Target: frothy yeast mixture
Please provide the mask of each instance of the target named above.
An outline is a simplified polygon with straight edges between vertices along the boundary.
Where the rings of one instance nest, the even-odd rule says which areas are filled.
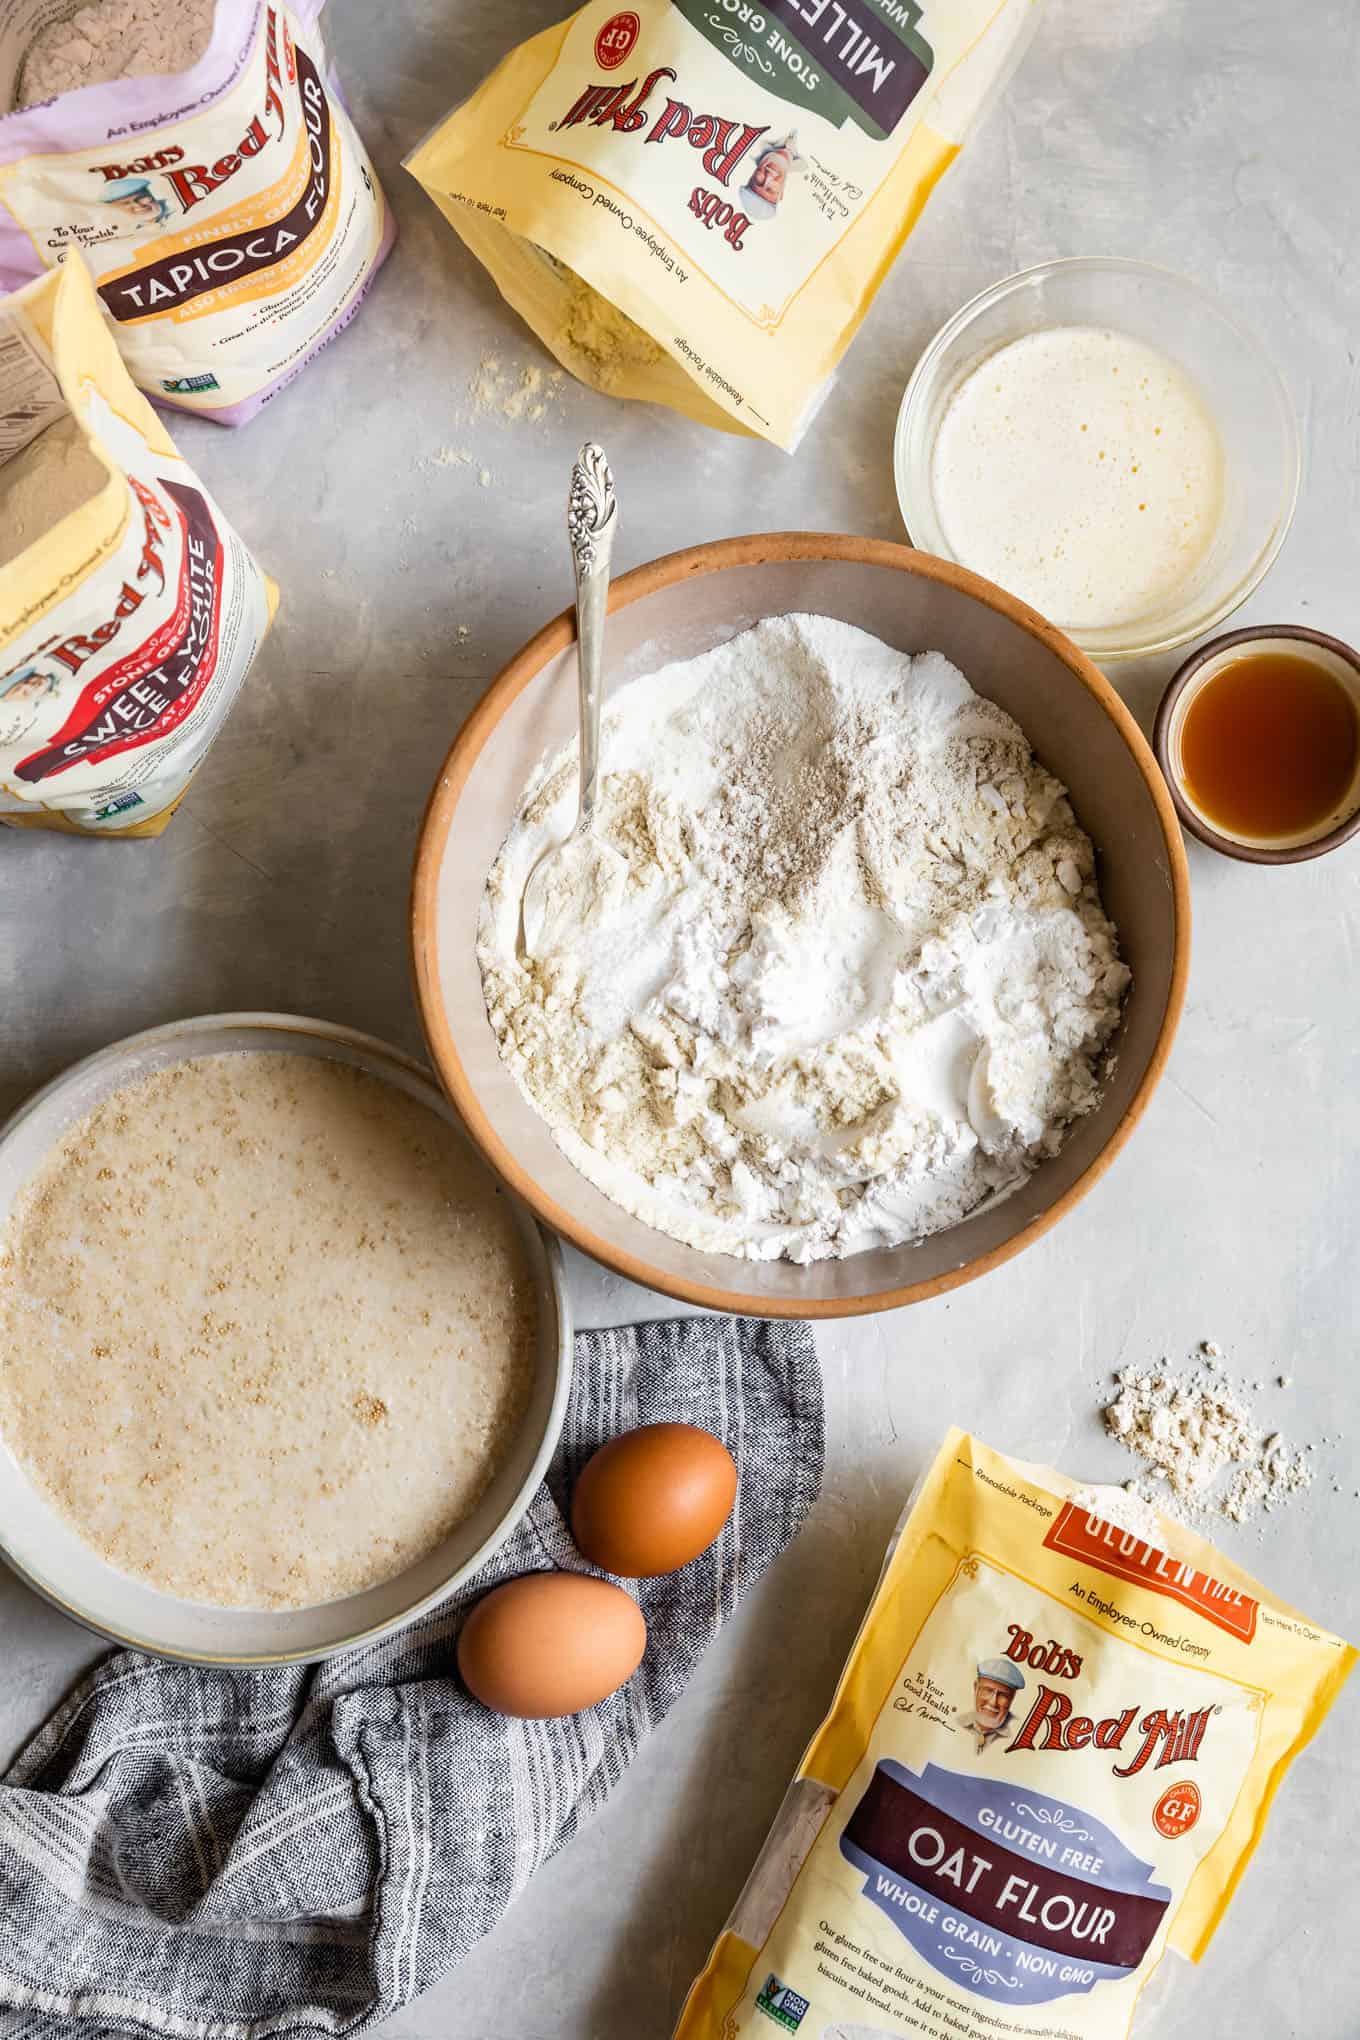
[[[1153,347],[1120,332],[1062,325],[1030,334],[996,351],[966,377],[946,406],[932,457],[932,491],[945,539],[956,557],[1066,627],[1100,629],[1139,622],[1172,600],[1209,550],[1222,512],[1222,455],[1217,430],[1194,384],[1176,363]]]
[[[472,1510],[502,1460],[528,1398],[537,1312],[530,1272],[504,1196],[458,1137],[423,1105],[360,1070],[308,1057],[264,1052],[207,1056],[166,1068],[115,1092],[73,1128],[23,1192],[0,1243],[0,1432],[34,1483],[101,1557],[153,1586],[201,1603],[279,1609],[315,1604],[380,1583],[428,1552]]]
[[[576,745],[541,766],[489,878],[478,944],[488,1012],[506,1062],[570,1159],[595,1185],[656,1228],[707,1251],[805,1262],[931,1234],[1018,1185],[1099,1097],[1099,1064],[1129,979],[1096,889],[1093,854],[1060,784],[1036,761],[1020,728],[937,653],[910,658],[851,626],[819,615],[774,617],[711,651],[620,689],[605,714],[603,777],[591,854],[561,858],[547,907],[520,918],[527,877],[575,819]]]

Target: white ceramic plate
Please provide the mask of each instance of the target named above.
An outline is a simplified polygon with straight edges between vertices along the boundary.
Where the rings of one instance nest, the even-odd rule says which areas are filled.
[[[486,1560],[520,1520],[553,1452],[562,1426],[571,1374],[572,1332],[560,1250],[517,1200],[513,1203],[538,1293],[539,1325],[535,1378],[522,1424],[504,1466],[470,1517],[425,1558],[384,1584],[314,1608],[284,1612],[212,1608],[157,1591],[107,1565],[48,1505],[0,1439],[0,1556],[37,1591],[81,1624],[113,1640],[165,1657],[239,1665],[320,1659],[393,1630],[439,1602]],[[462,1132],[455,1113],[419,1064],[371,1037],[338,1026],[280,1015],[243,1013],[201,1017],[137,1034],[78,1063],[29,1099],[0,1132],[0,1227],[5,1223],[18,1193],[68,1127],[125,1083],[191,1057],[234,1051],[277,1051],[345,1062],[397,1087]]]

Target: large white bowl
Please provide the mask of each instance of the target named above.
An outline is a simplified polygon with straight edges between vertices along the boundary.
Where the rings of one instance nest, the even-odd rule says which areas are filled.
[[[610,598],[604,693],[676,659],[695,656],[765,617],[805,609],[853,622],[903,651],[940,650],[1021,724],[1042,761],[1070,788],[1077,815],[1096,845],[1101,886],[1133,976],[1102,1101],[1015,1194],[924,1240],[799,1267],[787,1261],[751,1261],[690,1248],[643,1224],[584,1178],[562,1152],[501,1058],[485,1009],[475,948],[485,880],[535,766],[573,735],[576,719],[574,623],[568,613],[541,630],[492,683],[455,742],[431,796],[417,857],[412,912],[416,990],[433,1061],[468,1130],[499,1173],[543,1220],[597,1260],[638,1282],[710,1309],[783,1317],[831,1317],[891,1307],[935,1295],[1000,1264],[1051,1226],[1099,1176],[1131,1133],[1164,1066],[1181,1008],[1189,956],[1189,893],[1184,847],[1168,792],[1145,738],[1108,682],[1071,641],[1027,607],[978,576],[897,545],[837,535],[786,532],[726,540],[657,560],[615,581]]]
[[[428,1555],[386,1583],[312,1608],[284,1611],[213,1608],[158,1591],[106,1564],[43,1498],[0,1438],[0,1556],[39,1593],[84,1626],[113,1640],[163,1657],[236,1665],[318,1660],[396,1629],[445,1598],[505,1540],[525,1512],[560,1435],[571,1380],[571,1322],[559,1248],[516,1199],[513,1205],[537,1290],[539,1323],[536,1366],[530,1399],[509,1456],[471,1516]],[[193,1057],[235,1051],[279,1051],[354,1065],[424,1104],[461,1133],[458,1120],[419,1064],[371,1037],[342,1027],[283,1015],[240,1013],[194,1018],[132,1036],[78,1063],[28,1100],[0,1132],[0,1227],[23,1186],[69,1127],[115,1090],[143,1075]]]

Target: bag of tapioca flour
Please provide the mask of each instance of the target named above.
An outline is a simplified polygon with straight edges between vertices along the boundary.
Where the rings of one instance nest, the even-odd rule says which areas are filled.
[[[0,823],[133,836],[159,834],[230,707],[270,624],[277,593],[127,376],[79,256],[0,303]]]
[[[532,328],[569,371],[606,392],[663,402],[706,422],[792,445],[937,181],[1028,43],[1039,0],[631,0],[591,0],[575,15],[523,45],[407,159],[409,167]]]
[[[1202,1956],[1257,1842],[1282,1773],[1317,1728],[1355,1660],[1353,1649],[1277,1601],[1198,1537],[1148,1511],[1147,1535],[1101,1520],[1064,1476],[1009,1460],[956,1431],[947,1438],[901,1525],[828,1715],[805,1756],[757,1865],[681,2017],[678,2040],[768,2040],[773,2027],[807,2040],[1125,2040],[1149,1979],[1168,1949],[1193,1960]]]
[[[236,426],[252,416],[353,318],[394,237],[391,216],[371,165],[342,104],[320,38],[321,0],[88,0],[72,18],[72,0],[0,0],[0,110],[0,157],[0,289],[14,289],[76,248],[95,275],[100,300],[136,383],[159,402]]]

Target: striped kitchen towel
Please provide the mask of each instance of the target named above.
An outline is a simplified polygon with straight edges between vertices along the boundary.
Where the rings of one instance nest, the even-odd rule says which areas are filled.
[[[745,1320],[692,1318],[580,1335],[563,1443],[524,1523],[472,1584],[402,1633],[317,1666],[225,1673],[115,1651],[86,1678],[14,1764],[0,1789],[0,2040],[152,2033],[187,2040],[265,2040],[265,2036],[359,2033],[410,2000],[489,1931],[536,1870],[614,1790],[647,1731],[665,1715],[738,1599],[793,1536],[817,1493],[823,1452],[821,1387],[810,1331]],[[587,1571],[565,1528],[573,1476],[601,1440],[642,1421],[687,1420],[722,1436],[741,1470],[736,1510],[715,1546],[676,1575],[638,1584],[651,1640],[640,1671],[615,1697],[564,1721],[512,1722],[481,1709],[456,1684],[453,1649],[463,1609],[499,1579],[547,1565]]]

